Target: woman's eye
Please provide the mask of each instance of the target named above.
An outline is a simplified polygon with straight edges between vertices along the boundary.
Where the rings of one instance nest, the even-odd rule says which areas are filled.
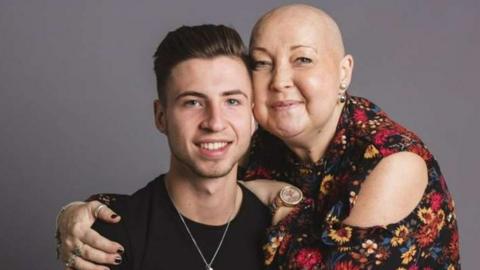
[[[313,62],[312,59],[305,57],[299,57],[295,59],[296,62],[302,64],[309,64]]]
[[[253,65],[252,66],[254,70],[264,69],[269,68],[271,64],[267,61],[253,61]]]

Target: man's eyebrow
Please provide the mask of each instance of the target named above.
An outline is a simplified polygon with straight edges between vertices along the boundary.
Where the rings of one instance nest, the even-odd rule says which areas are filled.
[[[189,96],[193,96],[201,98],[208,99],[208,96],[204,94],[197,91],[190,91],[192,90],[183,92],[176,96],[175,100],[178,100],[184,97]],[[221,93],[222,96],[241,95],[245,96],[245,98],[248,98],[248,95],[243,91],[239,89],[235,89],[231,90],[228,90],[224,92]]]
[[[184,97],[189,96],[193,96],[201,98],[206,98],[208,97],[204,94],[196,91],[194,91],[188,90],[190,91],[185,91],[176,96],[175,100],[178,100]]]
[[[226,91],[222,93],[222,96],[241,95],[245,96],[244,97],[248,99],[248,95],[246,93],[239,89],[236,89],[232,90]]]

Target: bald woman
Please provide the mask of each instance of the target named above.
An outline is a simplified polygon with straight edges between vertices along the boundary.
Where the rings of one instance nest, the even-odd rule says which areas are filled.
[[[273,269],[459,269],[458,233],[453,202],[438,164],[421,140],[413,133],[391,119],[379,107],[368,100],[348,94],[354,63],[353,57],[345,53],[341,32],[333,19],[323,11],[308,5],[288,5],[271,10],[259,19],[252,31],[250,46],[255,105],[253,111],[260,128],[253,135],[251,148],[245,163],[239,173],[246,181],[260,178],[281,180],[297,186],[303,191],[305,199],[278,223],[267,230],[268,239],[264,246],[266,268]],[[70,243],[82,242],[96,248],[102,259],[92,260],[108,264],[108,257],[120,246],[98,235],[88,238],[83,235],[91,235],[92,211],[99,202],[90,202],[68,208],[60,218],[61,231],[65,232],[64,238]],[[112,219],[110,209],[103,209],[101,219],[115,223],[119,218]],[[71,252],[73,245],[62,245],[63,252]],[[76,224],[76,230],[68,230],[64,224]]]

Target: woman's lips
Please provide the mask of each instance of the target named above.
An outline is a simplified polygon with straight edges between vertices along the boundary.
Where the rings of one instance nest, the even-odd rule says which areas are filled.
[[[277,101],[270,104],[270,107],[274,109],[275,110],[287,110],[295,107],[303,103],[304,102],[293,100],[284,100],[282,101]]]

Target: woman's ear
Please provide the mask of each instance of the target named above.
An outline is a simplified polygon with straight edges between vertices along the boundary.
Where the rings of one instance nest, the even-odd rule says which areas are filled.
[[[350,85],[352,77],[352,74],[354,66],[354,60],[352,56],[350,55],[345,55],[341,61],[340,64],[340,83],[346,85],[348,89],[349,84]]]

